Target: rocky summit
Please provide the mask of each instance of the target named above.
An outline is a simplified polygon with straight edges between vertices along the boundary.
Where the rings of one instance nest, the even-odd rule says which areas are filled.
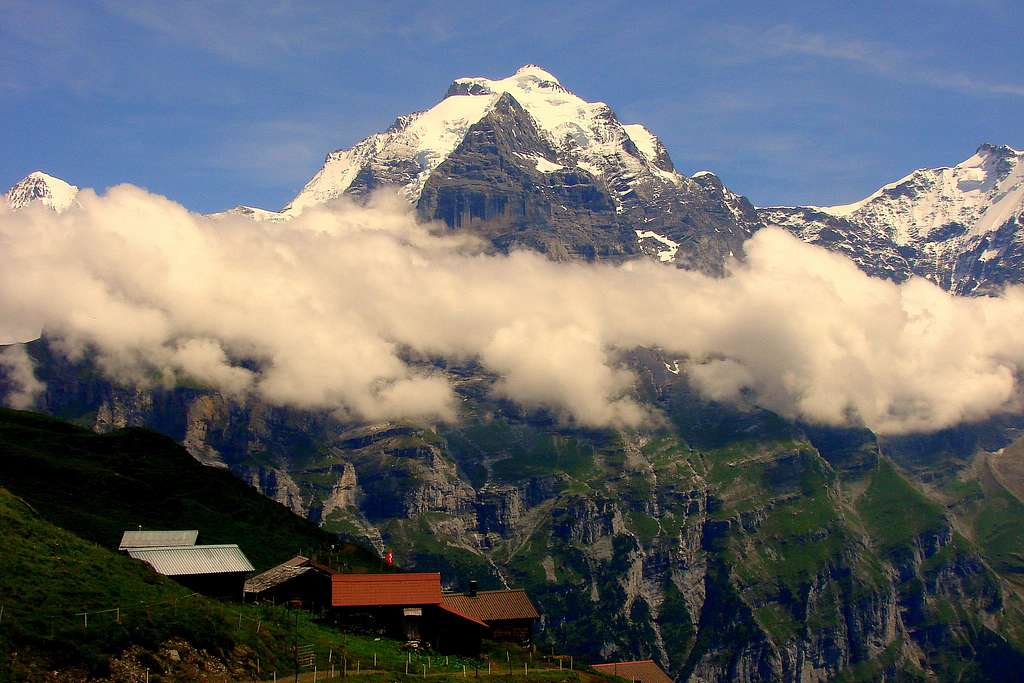
[[[899,281],[917,274],[956,294],[992,294],[1006,285],[1022,283],[1022,253],[1024,209],[1024,153],[1005,145],[982,144],[971,157],[952,167],[918,170],[853,204],[829,207],[770,207],[757,210],[764,223],[778,225],[808,241],[847,255],[869,274]]]
[[[720,274],[727,258],[741,253],[741,243],[762,225],[752,205],[708,173],[691,179],[679,173],[659,139],[641,124],[622,124],[607,103],[583,101],[542,68],[529,64],[506,79],[460,78],[451,84],[444,99],[430,109],[398,117],[387,131],[372,135],[352,148],[329,153],[322,168],[280,213],[291,217],[306,209],[343,196],[362,197],[377,187],[396,186],[423,219],[442,221],[452,231],[468,231],[488,238],[500,251],[519,246],[539,250],[556,259],[620,259],[647,253],[661,261]]]
[[[1024,662],[1024,444],[1024,418],[1009,416],[931,434],[881,437],[865,429],[824,428],[783,419],[751,402],[725,405],[700,395],[683,365],[650,348],[623,353],[620,361],[642,379],[633,393],[665,419],[640,429],[585,429],[493,396],[494,378],[473,362],[418,361],[448,380],[460,398],[457,423],[356,422],[336,413],[275,407],[253,399],[238,402],[196,384],[142,389],[110,382],[85,352],[70,358],[45,337],[24,345],[45,388],[37,407],[102,433],[137,424],[168,434],[204,464],[225,469],[324,529],[379,550],[393,549],[397,563],[491,586],[526,587],[544,614],[539,641],[598,660],[654,659],[680,681],[1011,680]],[[530,64],[505,79],[458,78],[434,108],[399,117],[388,130],[328,155],[322,168],[280,213],[241,206],[219,215],[283,221],[345,195],[359,202],[378,186],[398,189],[421,218],[484,237],[499,251],[529,247],[557,260],[622,260],[644,254],[667,265],[721,274],[749,236],[766,225],[780,225],[803,239],[846,255],[869,274],[897,281],[920,275],[957,294],[987,294],[1021,280],[1022,153],[988,144],[957,167],[919,170],[855,204],[842,207],[780,207],[756,209],[713,174],[680,175],[658,138],[640,124],[622,124],[607,104],[579,99],[549,72]],[[14,208],[36,199],[59,211],[70,203],[65,185],[38,177],[7,195]]]

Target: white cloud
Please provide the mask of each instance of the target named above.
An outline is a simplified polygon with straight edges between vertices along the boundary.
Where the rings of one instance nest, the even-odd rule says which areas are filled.
[[[34,406],[38,398],[45,389],[45,384],[41,382],[35,377],[33,363],[23,346],[11,346],[0,350],[0,373],[6,380],[8,387],[7,395],[2,397],[5,405],[17,409],[27,409]]]
[[[40,207],[0,214],[0,336],[42,326],[71,357],[93,347],[102,370],[115,381],[134,384],[187,380],[202,382],[240,400],[250,396],[277,404],[331,410],[355,419],[455,419],[456,393],[443,375],[412,359],[476,360],[497,377],[494,393],[527,406],[545,407],[584,426],[636,426],[650,418],[650,409],[633,399],[634,376],[614,362],[619,350],[654,346],[679,359],[696,385],[710,397],[729,401],[752,393],[760,404],[785,416],[830,424],[862,423],[884,434],[935,429],[1017,408],[1017,375],[1024,366],[1024,290],[1013,288],[997,299],[958,299],[919,279],[900,285],[868,278],[845,258],[806,244],[779,230],[763,230],[746,244],[747,259],[719,280],[641,260],[620,266],[551,262],[536,253],[486,254],[468,237],[438,234],[415,222],[411,207],[393,196],[377,195],[365,208],[344,202],[311,211],[286,224],[255,223],[243,218],[209,219],[136,187],[122,185],[101,196],[83,190],[77,206],[59,215]]]

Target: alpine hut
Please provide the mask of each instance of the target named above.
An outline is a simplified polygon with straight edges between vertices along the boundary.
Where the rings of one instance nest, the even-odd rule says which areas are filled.
[[[513,589],[478,591],[475,581],[470,581],[470,589],[465,593],[450,593],[442,596],[442,605],[448,609],[457,611],[475,617],[490,627],[490,633],[488,637],[494,640],[527,644],[531,643],[534,626],[541,616],[523,589]]]
[[[472,654],[479,652],[482,638],[490,629],[482,620],[457,608],[443,604],[440,573],[394,573],[390,574],[333,574],[331,604],[340,620],[386,634],[393,638],[426,642],[439,651]]]
[[[199,593],[219,597],[242,598],[245,578],[255,570],[237,544],[195,545],[199,531],[125,531],[118,549],[133,558],[147,563],[155,572],[167,576]]]

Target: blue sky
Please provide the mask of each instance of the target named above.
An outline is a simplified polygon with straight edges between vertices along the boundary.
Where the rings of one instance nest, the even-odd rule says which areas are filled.
[[[539,63],[583,98],[608,102],[624,122],[643,122],[663,139],[680,171],[712,170],[759,205],[786,203],[832,204],[853,201],[917,167],[955,164],[985,141],[1024,147],[1024,43],[1019,33],[1024,13],[1019,2],[938,0],[878,3],[644,2],[397,3],[201,2],[0,0],[0,119],[4,140],[0,163],[0,185],[6,187],[37,168],[82,186],[102,188],[121,182],[135,183],[203,212],[241,203],[279,209],[318,168],[325,154],[388,126],[397,114],[432,106],[458,76],[503,77],[525,63]]]

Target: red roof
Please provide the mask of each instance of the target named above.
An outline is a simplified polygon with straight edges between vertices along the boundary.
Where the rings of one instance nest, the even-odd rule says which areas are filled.
[[[481,620],[487,622],[528,619],[538,619],[540,615],[524,590],[518,589],[506,589],[504,590],[478,591],[476,595],[471,597],[467,594],[447,594],[443,596],[442,601],[443,606],[458,610],[463,613],[472,615]]]
[[[621,662],[594,665],[591,667],[601,673],[614,675],[629,680],[644,683],[672,683],[672,679],[651,659],[637,661]]]
[[[332,578],[332,607],[381,606],[404,606],[433,605],[442,603],[440,573],[404,573],[402,574],[335,574]]]
[[[490,629],[489,625],[474,616],[465,613],[457,609],[447,605],[442,602],[439,606],[440,610],[447,612],[460,618],[475,624],[485,629]]]

